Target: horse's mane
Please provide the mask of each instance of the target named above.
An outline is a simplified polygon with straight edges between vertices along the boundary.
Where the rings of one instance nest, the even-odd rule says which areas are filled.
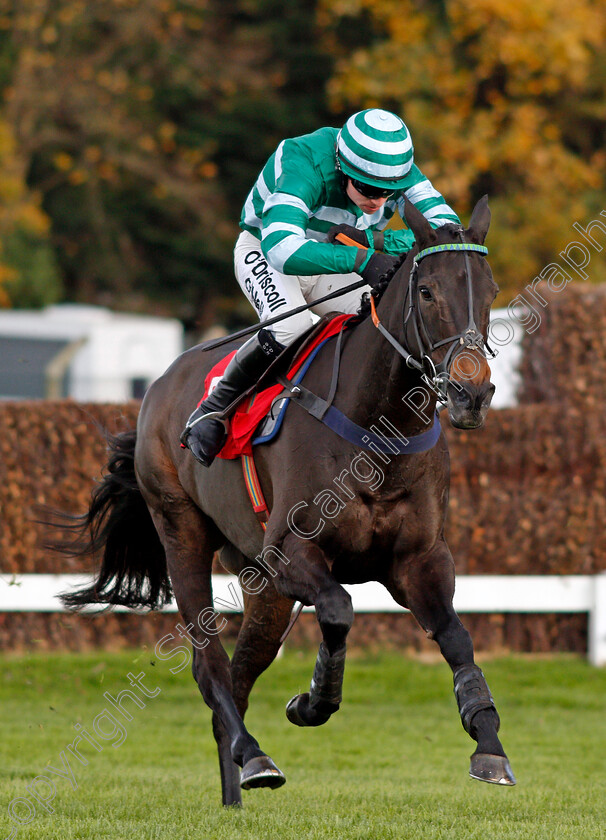
[[[370,299],[372,295],[377,306],[392,278],[402,265],[410,252],[404,252],[392,268],[382,275],[379,281],[370,294],[365,292],[362,296],[360,308],[356,312],[361,320],[367,317],[371,314]],[[454,240],[461,229],[461,226],[449,223],[442,226],[437,230],[451,234]]]
[[[357,312],[360,319],[366,319],[371,313],[370,297],[374,298],[376,306],[381,299],[391,280],[406,259],[408,252],[404,252],[400,257],[393,267],[386,272],[380,279],[376,286],[372,289],[371,293],[366,292],[362,295],[361,304]]]

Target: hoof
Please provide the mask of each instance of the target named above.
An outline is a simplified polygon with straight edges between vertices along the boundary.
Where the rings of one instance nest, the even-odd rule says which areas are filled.
[[[302,710],[303,706],[299,710],[299,703],[304,704],[305,707],[308,708],[309,693],[300,695],[296,695],[287,703],[286,710],[287,719],[294,724],[302,727],[311,725],[302,717]]]
[[[330,704],[325,704],[326,709],[322,710],[310,707],[309,702],[310,696],[308,692],[294,696],[288,703],[286,707],[286,715],[289,721],[295,725],[305,727],[322,725],[328,721],[332,713],[338,710],[338,705]]]
[[[284,775],[276,766],[269,756],[263,755],[249,760],[243,767],[240,780],[240,785],[242,789],[248,789],[264,787],[268,787],[272,789],[278,788],[284,784],[286,780]]]
[[[516,780],[514,776],[508,759],[503,756],[479,753],[471,756],[470,777],[485,782],[502,785],[511,786],[516,784]]]

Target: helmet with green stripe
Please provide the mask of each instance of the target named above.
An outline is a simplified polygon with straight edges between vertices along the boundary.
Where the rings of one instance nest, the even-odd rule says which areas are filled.
[[[396,114],[380,109],[368,109],[351,115],[339,133],[336,146],[337,168],[350,177],[367,184],[380,188],[391,188],[395,190],[405,186],[407,176],[413,164],[413,147],[410,134],[404,122]]]

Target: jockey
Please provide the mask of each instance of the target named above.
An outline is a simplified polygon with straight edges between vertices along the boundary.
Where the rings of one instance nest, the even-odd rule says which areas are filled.
[[[261,322],[351,284],[361,277],[369,284],[311,309],[319,317],[331,311],[357,313],[363,292],[370,290],[401,255],[415,244],[411,230],[384,230],[396,210],[403,219],[405,195],[436,228],[447,223],[459,223],[459,218],[413,162],[413,144],[405,123],[393,113],[379,109],[367,109],[351,116],[341,130],[327,126],[307,135],[284,140],[269,159],[246,200],[240,222],[242,230],[234,249],[235,276],[246,297],[256,310]],[[225,423],[212,415],[225,409],[258,380],[277,354],[315,322],[308,310],[273,324],[270,329],[262,329],[238,349],[215,388],[190,416],[180,439],[203,465],[210,466],[226,439]],[[334,239],[343,232],[364,248],[342,245]]]

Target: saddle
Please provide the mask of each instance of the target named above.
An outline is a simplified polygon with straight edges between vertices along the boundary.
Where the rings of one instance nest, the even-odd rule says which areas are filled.
[[[290,397],[288,391],[301,380],[323,344],[349,327],[358,321],[356,316],[348,314],[329,313],[280,354],[263,375],[257,384],[240,398],[234,412],[230,415],[230,425],[227,439],[218,457],[225,459],[233,459],[245,455],[252,456],[252,447],[273,440],[280,430]],[[212,368],[204,379],[204,400],[215,382],[222,374],[236,351],[232,351]]]

